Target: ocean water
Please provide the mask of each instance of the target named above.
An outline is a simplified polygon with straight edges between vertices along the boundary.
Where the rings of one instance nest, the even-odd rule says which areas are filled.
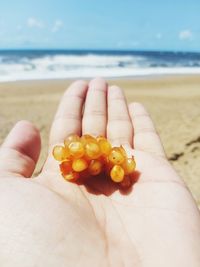
[[[115,77],[130,77],[152,75],[179,74],[200,74],[200,53],[174,52],[162,52],[132,51],[89,51],[57,50],[0,50],[0,81],[32,80],[37,79],[52,79],[75,78],[88,78],[97,76],[114,78]]]

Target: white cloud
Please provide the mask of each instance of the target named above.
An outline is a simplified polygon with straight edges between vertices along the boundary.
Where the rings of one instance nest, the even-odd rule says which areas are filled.
[[[28,26],[32,28],[44,28],[44,26],[43,22],[42,22],[39,20],[35,18],[31,17],[29,19],[28,17],[27,24]]]
[[[60,20],[56,20],[54,23],[53,27],[52,28],[52,32],[58,32],[63,25],[63,22]]]
[[[191,39],[193,35],[191,31],[187,29],[185,30],[183,30],[179,32],[179,39],[182,40],[191,40]]]

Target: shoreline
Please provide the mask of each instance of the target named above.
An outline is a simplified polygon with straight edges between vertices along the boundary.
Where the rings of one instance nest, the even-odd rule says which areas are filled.
[[[191,78],[199,78],[200,76],[200,72],[198,73],[189,73],[181,74],[176,73],[164,74],[152,74],[128,76],[107,77],[101,77],[104,78],[106,80],[110,81],[117,80],[115,81],[126,80],[132,81],[145,80],[152,80],[169,79],[176,78],[174,79]],[[93,77],[77,77],[73,78],[54,78],[32,79],[13,80],[3,81],[0,80],[0,84],[17,83],[21,83],[26,82],[24,83],[31,82],[47,82],[51,81],[55,82],[64,81],[85,80],[87,81],[92,79]]]
[[[200,80],[200,73],[194,73],[190,74],[190,73],[183,74],[179,74],[173,73],[175,74],[165,74],[145,75],[132,76],[112,77],[101,77],[104,79],[108,81],[150,81],[169,80],[174,79],[182,81],[183,79],[187,79],[192,80],[196,78]],[[0,81],[0,85],[3,84],[10,84],[15,83],[13,84],[20,83],[37,83],[60,82],[64,82],[69,81],[67,82],[72,82],[75,80],[84,80],[88,81],[92,79],[94,77],[88,78],[90,77],[78,77],[76,78],[56,78],[48,79],[50,78],[38,79],[28,79],[8,81]],[[100,77],[102,76],[97,76]]]
[[[200,110],[199,106],[200,100],[200,75],[177,75],[175,76],[163,76],[139,79],[132,78],[130,79],[108,79],[108,84],[115,84],[124,89],[128,102],[142,102],[150,113],[164,146],[168,158],[177,171],[184,180],[191,191],[200,208],[200,167],[199,163],[200,155]],[[44,162],[47,151],[49,129],[60,99],[65,90],[73,80],[66,79],[60,80],[38,80],[10,82],[0,82],[0,144],[13,126],[17,121],[23,119],[31,121],[38,127],[41,133],[43,147],[38,166],[35,172],[38,172]]]

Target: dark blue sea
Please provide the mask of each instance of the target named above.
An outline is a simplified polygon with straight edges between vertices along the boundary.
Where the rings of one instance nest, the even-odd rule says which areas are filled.
[[[0,50],[0,81],[7,81],[41,79],[52,79],[75,78],[88,78],[96,76],[107,77],[130,77],[154,75],[191,74],[200,74],[200,53],[179,52],[143,51],[116,51],[84,50]]]

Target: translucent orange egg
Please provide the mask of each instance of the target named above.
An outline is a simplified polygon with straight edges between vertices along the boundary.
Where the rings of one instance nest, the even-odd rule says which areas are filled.
[[[62,161],[70,157],[70,153],[68,148],[61,146],[55,146],[53,150],[53,153],[52,153],[54,157],[57,161]]]
[[[136,164],[134,159],[132,158],[126,158],[123,164],[122,165],[123,169],[124,167],[125,174],[129,174],[133,173],[136,167]]]
[[[126,152],[123,146],[121,145],[119,148],[119,149],[124,157],[126,158],[127,156]]]
[[[98,138],[97,136],[97,141],[100,147],[101,151],[101,153],[105,155],[109,155],[111,151],[112,148],[111,145],[105,137],[99,136]]]
[[[62,175],[64,178],[64,179],[72,182],[73,181],[74,182],[78,180],[80,176],[78,172],[70,171],[72,172],[70,172],[66,174],[62,174]]]
[[[97,143],[97,141],[93,136],[86,134],[81,137],[81,141],[84,146],[89,142]]]
[[[128,158],[125,150],[122,146],[113,148],[107,139],[103,136],[99,136],[96,138],[88,134],[81,137],[75,134],[71,134],[65,139],[64,144],[66,146],[55,146],[53,150],[53,155],[56,160],[61,161],[60,165],[59,165],[61,173],[66,180],[74,182],[74,181],[79,184],[83,184],[88,181],[88,177],[89,178],[93,179],[93,176],[103,173],[110,178],[115,182],[118,183],[121,188],[126,188],[130,187],[133,183],[137,181],[134,170],[136,166],[134,158]]]
[[[90,141],[86,143],[85,148],[85,152],[86,156],[90,159],[96,159],[101,155],[101,151],[99,146],[98,143],[90,142]]]
[[[83,159],[79,159],[81,158],[77,159],[74,159],[72,165],[72,169],[77,172],[81,172],[87,169],[88,165],[87,161]]]
[[[94,175],[94,176],[100,174],[102,172],[103,168],[103,163],[99,160],[92,160],[89,165],[88,170],[89,174]]]
[[[109,155],[109,161],[113,163],[114,164],[115,164],[119,165],[123,163],[125,159],[124,155],[123,155],[121,150],[119,149],[121,148],[115,147],[113,148],[112,149]]]
[[[100,135],[96,137],[96,141],[99,142],[101,140],[105,140],[103,139],[108,140],[103,136]]]
[[[124,178],[125,173],[124,172],[123,168],[119,165],[114,165],[112,169],[111,168],[110,176],[113,181],[117,183],[122,182]]]
[[[101,155],[98,159],[105,165],[107,165],[109,162],[108,156],[107,156],[103,154],[104,155]]]
[[[73,141],[75,142],[71,142],[69,145],[69,151],[72,157],[75,158],[80,158],[84,156],[85,152],[84,147],[82,143],[78,141]]]
[[[80,141],[80,137],[79,136],[75,134],[73,134],[69,135],[64,141],[64,144],[66,147],[72,142]]]
[[[65,161],[64,161],[59,165],[61,173],[66,175],[68,173],[72,171],[72,162],[68,160],[67,160]]]

